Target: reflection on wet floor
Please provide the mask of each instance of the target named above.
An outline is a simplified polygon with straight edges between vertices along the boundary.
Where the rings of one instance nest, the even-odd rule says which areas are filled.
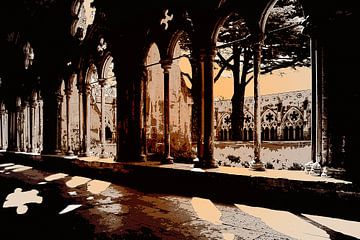
[[[70,180],[66,182],[66,186],[70,188],[74,188],[79,186],[85,184],[91,180],[90,178],[83,177],[79,176],[75,176],[70,179]]]
[[[71,196],[76,196],[77,194],[77,192],[75,191],[71,191],[67,193]]]
[[[14,193],[10,193],[6,198],[6,199],[5,203],[4,201],[3,208],[17,207],[16,213],[17,211],[17,214],[24,214],[28,211],[28,207],[27,204],[32,203],[42,204],[43,198],[40,196],[38,196],[39,191],[34,189],[35,190],[25,191],[23,192],[21,188],[15,188]]]
[[[60,210],[59,215],[67,213],[72,211],[82,206],[81,204],[72,204],[70,205],[69,205],[61,211]]]
[[[198,217],[204,220],[208,221],[216,225],[220,225],[222,223],[220,220],[221,217],[221,213],[210,200],[196,197],[193,197],[191,201],[192,206],[195,212],[197,213]]]
[[[246,213],[256,217],[262,220],[266,224],[273,229],[284,234],[297,239],[315,240],[319,240],[330,239],[330,236],[323,230],[318,228],[295,215],[289,212],[283,211],[274,210],[265,208],[255,207],[246,206],[246,205],[235,204],[240,210]]]
[[[106,204],[108,205],[104,204],[106,205],[102,205],[98,207],[98,209],[104,212],[109,213],[116,214],[120,214],[121,212],[121,205],[119,204]]]
[[[50,175],[45,178],[46,181],[52,181],[64,178],[69,175],[67,174],[61,173],[58,173]]]
[[[303,216],[324,226],[335,231],[360,239],[360,222],[358,222],[334,218],[319,216],[306,214],[302,214]]]

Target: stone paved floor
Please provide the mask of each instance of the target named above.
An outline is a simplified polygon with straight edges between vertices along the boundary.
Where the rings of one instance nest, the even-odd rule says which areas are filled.
[[[1,223],[1,239],[62,239],[236,239],[353,239],[360,238],[360,223],[338,219],[301,214],[296,215],[289,212],[238,204],[223,204],[213,202],[209,199],[201,198],[197,196],[189,197],[150,193],[108,182],[81,176],[80,172],[76,175],[72,174],[51,172],[35,169],[30,166],[18,165],[14,164],[10,161],[0,162],[0,201],[2,205],[0,209]]]

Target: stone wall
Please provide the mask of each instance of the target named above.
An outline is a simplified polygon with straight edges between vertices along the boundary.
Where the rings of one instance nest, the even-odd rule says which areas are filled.
[[[178,155],[184,156],[186,152],[190,152],[191,140],[191,110],[193,102],[191,97],[190,92],[181,76],[181,71],[179,65],[179,60],[174,60],[171,67],[170,72],[170,125],[171,147],[171,155],[175,157]],[[164,77],[163,70],[160,64],[148,67],[148,76],[146,102],[146,109],[147,129],[146,133],[148,153],[163,153],[164,139],[164,83],[163,81]],[[147,65],[158,63],[160,59],[159,51],[154,44],[149,51],[147,59]],[[179,45],[177,45],[174,52],[174,57],[179,56],[181,51]]]
[[[301,90],[260,96],[260,101],[262,129],[262,136],[263,140],[310,140],[311,136],[311,90]],[[216,136],[217,140],[231,140],[231,117],[232,105],[231,100],[215,100],[214,106],[215,112],[215,120]],[[254,113],[254,102],[253,97],[245,97],[244,114],[245,115],[244,124],[242,135],[243,140],[252,140],[252,135],[254,124],[253,111]]]

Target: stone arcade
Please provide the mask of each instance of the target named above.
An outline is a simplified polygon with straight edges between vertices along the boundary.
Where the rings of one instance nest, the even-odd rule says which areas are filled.
[[[190,147],[189,140],[197,144],[197,157],[201,168],[217,167],[213,156],[215,135],[213,80],[213,68],[218,30],[225,18],[235,11],[247,21],[254,40],[254,78],[255,84],[254,125],[253,134],[257,150],[260,146],[261,132],[261,119],[257,84],[261,78],[258,73],[261,59],[260,48],[263,40],[268,15],[276,0],[245,1],[241,0],[209,0],[205,2],[182,0],[131,1],[124,5],[117,1],[48,0],[34,1],[13,0],[2,3],[1,11],[0,46],[2,57],[0,68],[0,148],[10,153],[28,152],[44,155],[89,155],[95,151],[92,147],[93,140],[103,149],[97,150],[100,155],[109,151],[104,147],[111,143],[116,144],[116,161],[134,161],[145,160],[149,152],[161,145],[164,152],[162,162],[171,163],[173,146],[172,135],[184,142],[183,147]],[[358,49],[354,35],[358,20],[355,4],[350,0],[315,1],[299,0],[307,17],[304,33],[310,37],[312,67],[311,122],[312,160],[323,165],[345,168],[349,176],[359,178],[358,149],[360,145],[357,111],[360,96],[357,84]],[[193,42],[190,60],[192,71],[192,89],[181,87],[184,83],[177,68],[178,39],[185,32]],[[155,92],[160,86],[162,93]],[[260,164],[261,159],[254,160]],[[186,119],[182,116],[193,116]]]

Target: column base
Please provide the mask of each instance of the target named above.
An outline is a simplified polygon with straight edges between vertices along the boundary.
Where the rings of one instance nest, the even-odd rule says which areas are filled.
[[[196,158],[193,160],[194,164],[194,168],[209,169],[213,168],[217,168],[220,166],[216,163],[215,159],[208,161],[207,161],[203,159],[204,160],[199,160],[199,158]]]
[[[82,152],[84,153],[80,153],[79,156],[80,157],[89,157],[92,155],[88,152]]]
[[[265,169],[264,164],[260,161],[256,162],[258,161],[252,160],[254,161],[250,162],[250,169],[256,171],[265,171]]]
[[[71,150],[70,150],[65,154],[68,156],[74,156],[74,152]]]
[[[161,164],[173,164],[174,163],[173,158],[174,157],[169,156],[165,157],[163,160],[162,158]]]
[[[54,153],[56,155],[62,155],[62,151],[60,150],[55,150]]]
[[[309,174],[312,175],[316,176],[320,176],[321,174],[322,168],[319,162],[316,162],[312,164],[311,167]]]
[[[141,154],[139,158],[139,161],[144,162],[148,161],[147,160],[147,155],[145,154]]]

